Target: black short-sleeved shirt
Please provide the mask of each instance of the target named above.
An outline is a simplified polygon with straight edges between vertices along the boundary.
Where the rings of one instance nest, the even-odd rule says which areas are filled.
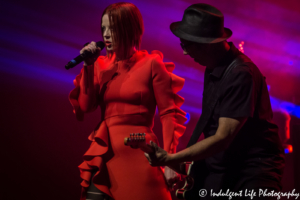
[[[210,173],[207,178],[205,185],[210,189],[209,187],[220,188],[225,187],[237,188],[246,183],[259,184],[263,186],[280,188],[280,182],[282,170],[284,165],[283,154],[283,150],[277,132],[277,127],[272,121],[272,112],[265,78],[253,62],[246,62],[230,70],[229,75],[220,86],[220,96],[214,109],[213,114],[205,128],[204,132],[205,138],[209,137],[215,134],[218,127],[218,121],[220,117],[236,118],[243,117],[248,117],[246,122],[227,149],[204,160]],[[210,103],[206,101],[211,91],[212,85],[217,85],[226,69],[235,58],[242,54],[232,43],[229,42],[230,48],[220,65],[212,70],[207,69],[205,70],[202,110]]]

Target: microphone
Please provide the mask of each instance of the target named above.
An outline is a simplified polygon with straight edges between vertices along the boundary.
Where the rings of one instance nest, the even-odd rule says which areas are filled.
[[[72,60],[68,62],[68,63],[65,67],[67,70],[74,67],[78,64],[82,62],[83,60],[91,55],[90,52],[86,51],[84,51],[84,52]],[[100,41],[96,43],[96,46],[100,48],[102,50],[105,46],[104,42]],[[88,45],[90,43],[86,43],[84,46]]]

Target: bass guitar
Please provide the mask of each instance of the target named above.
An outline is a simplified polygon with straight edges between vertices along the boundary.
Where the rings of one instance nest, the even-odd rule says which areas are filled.
[[[200,178],[197,172],[201,171],[203,167],[204,163],[203,161],[197,161],[195,162],[186,162],[179,167],[174,168],[172,167],[170,168],[174,169],[178,173],[186,175],[185,178],[185,182],[183,187],[179,189],[177,189],[175,194],[178,199],[198,199],[199,197],[199,190],[202,188],[198,187],[201,185],[198,180],[200,180],[203,178]],[[146,133],[130,133],[129,137],[124,138],[124,143],[126,146],[130,146],[132,148],[139,148],[143,151],[147,153],[153,153],[153,149],[146,143],[152,139],[148,138]]]

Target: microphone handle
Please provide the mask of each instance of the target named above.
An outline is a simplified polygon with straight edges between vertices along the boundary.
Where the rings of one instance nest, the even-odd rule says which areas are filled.
[[[85,56],[84,55],[86,54],[80,54],[80,55],[68,62],[68,64],[64,67],[67,69],[73,68],[74,67],[78,64],[82,62],[84,60]]]

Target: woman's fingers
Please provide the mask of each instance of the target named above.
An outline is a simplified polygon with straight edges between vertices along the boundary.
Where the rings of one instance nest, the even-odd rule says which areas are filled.
[[[85,51],[88,51],[94,54],[98,48],[100,51],[100,48],[96,46],[96,42],[93,41],[87,45],[80,50],[80,54],[81,54]]]
[[[97,48],[96,42],[92,41],[92,42],[88,44],[80,50],[80,54],[83,54],[85,51],[90,52],[88,53],[92,55],[87,56],[84,61],[85,65],[91,65],[96,61],[100,54],[101,49],[98,46]]]

